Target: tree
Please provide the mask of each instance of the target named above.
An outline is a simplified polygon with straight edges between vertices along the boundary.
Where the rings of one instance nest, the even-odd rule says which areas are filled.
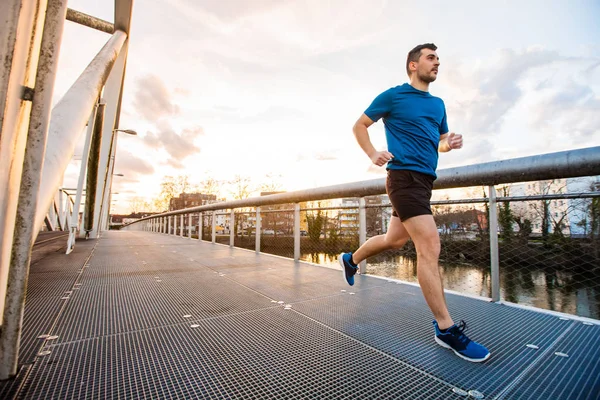
[[[530,236],[532,232],[532,224],[530,220],[524,217],[519,216],[515,216],[514,219],[518,226],[519,227],[518,238],[521,243],[527,244]]]
[[[144,200],[144,199],[138,196],[134,196],[129,202],[130,209],[130,213],[134,214],[139,212],[143,210],[148,211],[143,207],[148,204]]]
[[[490,217],[489,208],[489,202],[485,202],[483,206],[484,208],[484,213],[485,217],[483,219],[479,217],[475,208],[473,208],[473,213],[477,227],[479,236],[484,244],[490,240],[489,231],[489,221]],[[485,191],[485,187],[482,188],[483,198],[487,200],[487,196]]]
[[[233,186],[231,192],[235,199],[245,199],[249,197],[251,192],[252,192],[251,187],[251,181],[250,177],[246,176],[236,175],[234,179],[228,182]]]
[[[550,231],[552,226],[551,205],[551,199],[544,199],[537,202],[532,203],[532,208],[537,215],[537,217],[541,219],[541,228],[542,240],[546,246],[549,245]],[[533,185],[534,189],[539,186],[538,194],[547,195],[553,191],[556,193],[562,193],[563,187],[556,188],[557,182],[554,180],[546,180]]]
[[[513,222],[514,220],[509,202],[504,201],[498,207],[498,219],[499,225],[501,229],[501,236],[504,241],[510,242],[513,236]],[[500,188],[503,194],[503,197],[508,197],[510,193],[510,186],[505,186]]]
[[[282,179],[282,175],[271,172],[266,175],[266,181],[260,184],[260,190],[263,192],[277,192],[282,191],[283,186],[280,180]]]
[[[190,189],[189,178],[187,175],[181,175],[177,177],[169,176],[165,176],[161,184],[161,190],[159,196],[154,201],[154,206],[157,210],[164,211],[168,211],[171,199]]]
[[[308,227],[308,236],[312,241],[317,242],[320,238],[323,229],[324,223],[324,219],[320,209],[316,213],[312,212],[312,213],[306,215],[306,219]]]
[[[189,178],[188,175],[180,175],[177,177],[177,181],[176,188],[178,192],[177,194],[186,193],[188,193],[192,187],[191,186],[189,182]]]
[[[591,237],[596,239],[600,238],[600,198],[593,198],[590,203],[589,207],[589,211],[590,231]]]
[[[220,190],[222,185],[222,182],[217,180],[210,176],[208,176],[205,180],[200,183],[201,191],[205,194],[213,194],[217,197],[219,197]]]

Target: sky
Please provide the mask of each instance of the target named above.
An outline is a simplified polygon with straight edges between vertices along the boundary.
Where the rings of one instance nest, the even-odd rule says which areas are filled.
[[[139,0],[134,2],[120,128],[137,130],[138,136],[119,135],[115,172],[125,175],[113,179],[114,213],[128,213],[133,196],[150,200],[158,195],[163,177],[187,175],[192,185],[211,179],[222,181],[220,197],[233,198],[227,182],[239,176],[249,178],[257,196],[262,184],[276,184],[289,191],[385,177],[385,169],[373,166],[352,135],[352,125],[380,92],[409,81],[405,71],[406,53],[417,44],[435,42],[441,63],[437,80],[429,86],[431,94],[442,98],[446,105],[450,132],[463,134],[464,148],[440,155],[438,169],[600,145],[600,3],[596,0],[507,1],[485,2],[468,0],[416,2],[396,0]],[[58,101],[111,35],[66,21],[54,97]],[[114,9],[113,1],[70,0],[69,8],[112,22]],[[76,187],[84,135],[65,176],[64,187]],[[369,129],[371,141],[380,150],[387,148],[381,120]]]

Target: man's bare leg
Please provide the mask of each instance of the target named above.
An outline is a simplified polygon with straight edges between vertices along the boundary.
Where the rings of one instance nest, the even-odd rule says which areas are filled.
[[[402,223],[415,244],[417,254],[417,271],[419,283],[424,296],[437,322],[440,329],[446,329],[450,327],[454,324],[447,308],[443,287],[438,265],[440,250],[440,241],[435,222],[432,215],[421,215],[410,218]]]
[[[397,249],[401,248],[408,240],[409,236],[399,217],[392,216],[390,222],[387,232],[384,234],[372,237],[368,240],[358,249],[352,254],[352,261],[357,264],[370,257],[386,250]]]

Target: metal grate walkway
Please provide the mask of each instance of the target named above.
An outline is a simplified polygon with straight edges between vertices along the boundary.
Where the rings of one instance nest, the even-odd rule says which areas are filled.
[[[281,258],[178,237],[150,233],[117,231],[106,233],[101,240],[79,242],[70,256],[55,252],[32,265],[26,304],[19,373],[14,380],[0,383],[0,398],[37,399],[135,398],[178,399],[452,399],[471,398],[504,399],[600,399],[600,326],[455,295],[446,295],[452,317],[468,321],[470,336],[489,346],[493,356],[484,364],[471,364],[434,344],[432,318],[418,287],[367,276],[358,276],[354,288],[344,284],[339,271]]]

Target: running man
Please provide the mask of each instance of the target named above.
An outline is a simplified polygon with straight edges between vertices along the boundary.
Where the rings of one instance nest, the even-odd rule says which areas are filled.
[[[438,264],[440,249],[440,239],[430,206],[433,183],[437,176],[438,153],[462,148],[463,142],[462,135],[449,132],[444,101],[429,94],[429,84],[436,80],[440,63],[434,43],[418,45],[407,54],[406,69],[410,82],[391,88],[377,96],[354,125],[353,132],[359,145],[376,166],[387,165],[386,191],[393,208],[392,217],[386,234],[372,237],[354,252],[340,254],[339,259],[347,284],[352,285],[360,262],[383,251],[400,248],[411,238],[417,251],[417,269],[418,281],[426,301],[434,316],[435,341],[441,346],[453,350],[459,357],[472,362],[481,362],[489,359],[490,353],[484,346],[469,339],[464,332],[466,325],[464,321],[455,324],[448,311]],[[382,117],[385,128],[388,151],[377,151],[370,141],[368,128]]]

